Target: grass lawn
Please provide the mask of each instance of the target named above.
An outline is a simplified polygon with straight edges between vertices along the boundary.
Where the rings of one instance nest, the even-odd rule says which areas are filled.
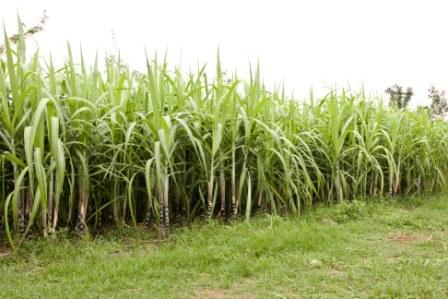
[[[259,216],[246,223],[240,220],[231,225],[223,225],[217,222],[175,230],[166,241],[141,229],[133,229],[96,236],[95,241],[74,241],[67,238],[56,240],[41,240],[25,243],[15,255],[3,247],[0,253],[0,298],[448,298],[448,196],[434,196],[344,204],[331,208],[317,208],[300,217],[282,217]]]

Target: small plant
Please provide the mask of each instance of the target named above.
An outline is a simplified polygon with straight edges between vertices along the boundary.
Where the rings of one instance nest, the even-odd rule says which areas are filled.
[[[363,201],[358,200],[354,200],[350,202],[343,202],[335,206],[333,214],[334,220],[339,223],[343,223],[348,221],[361,219],[368,215],[368,211],[366,203]]]
[[[404,91],[403,87],[400,86],[396,84],[388,88],[387,88],[385,92],[390,95],[389,96],[389,105],[392,107],[396,107],[400,109],[405,108],[407,107],[414,93],[412,87],[407,87]]]

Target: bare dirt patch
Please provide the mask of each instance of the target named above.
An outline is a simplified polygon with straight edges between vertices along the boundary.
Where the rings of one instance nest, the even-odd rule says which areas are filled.
[[[431,234],[417,233],[407,233],[400,232],[390,235],[388,238],[389,241],[397,242],[404,245],[409,245],[430,241],[433,239],[433,235]]]
[[[250,299],[255,298],[254,295],[246,293],[240,293],[242,292],[238,288],[234,289],[211,288],[203,288],[196,291],[196,292],[192,298],[209,299]]]

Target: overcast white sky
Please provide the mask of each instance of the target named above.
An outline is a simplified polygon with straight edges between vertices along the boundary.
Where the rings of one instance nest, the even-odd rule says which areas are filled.
[[[381,92],[389,85],[396,83],[413,86],[421,103],[425,103],[426,91],[430,84],[448,90],[448,5],[446,1],[428,0],[415,1],[411,0],[308,0],[300,1],[274,0],[270,1],[256,0],[193,0],[127,1],[61,0],[0,0],[0,14],[9,32],[15,32],[17,9],[26,25],[36,24],[45,8],[50,18],[46,28],[35,40],[40,45],[42,55],[46,55],[51,51],[54,56],[61,58],[65,53],[65,44],[68,39],[74,48],[82,44],[85,55],[93,57],[95,53],[113,52],[112,29],[116,32],[117,45],[126,61],[137,68],[144,63],[144,47],[150,52],[157,50],[161,55],[167,48],[170,63],[183,65],[184,70],[199,63],[208,63],[212,73],[218,44],[221,52],[224,68],[230,71],[237,69],[241,75],[246,75],[249,61],[255,62],[259,57],[265,82],[271,85],[284,82],[288,90],[293,91],[299,97],[305,97],[311,85],[319,91],[326,87],[334,86],[343,87],[349,82],[353,89],[359,87],[363,82],[367,90]]]

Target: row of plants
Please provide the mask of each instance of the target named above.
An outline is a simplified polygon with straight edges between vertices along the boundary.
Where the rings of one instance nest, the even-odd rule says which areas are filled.
[[[29,234],[55,235],[62,228],[72,229],[85,236],[89,230],[109,227],[144,224],[149,227],[154,224],[168,231],[171,222],[186,224],[198,218],[214,218],[230,219],[240,215],[248,219],[256,213],[295,214],[317,202],[326,203],[344,202],[353,198],[440,191],[446,186],[445,178],[448,171],[448,126],[443,120],[433,118],[429,110],[412,111],[386,105],[379,99],[345,90],[331,91],[321,99],[315,99],[312,93],[307,101],[297,101],[287,96],[282,89],[269,90],[263,85],[258,65],[251,70],[247,81],[234,74],[225,79],[218,54],[216,72],[211,80],[203,67],[185,75],[177,68],[169,68],[166,60],[146,59],[147,72],[134,72],[117,57],[108,58],[104,69],[98,60],[91,66],[86,65],[81,52],[79,61],[75,61],[69,45],[66,62],[61,66],[55,66],[51,60],[42,60],[37,53],[27,56],[23,29],[20,25],[14,45],[5,33],[4,53],[0,57],[0,210],[2,230],[12,246],[16,246]]]

